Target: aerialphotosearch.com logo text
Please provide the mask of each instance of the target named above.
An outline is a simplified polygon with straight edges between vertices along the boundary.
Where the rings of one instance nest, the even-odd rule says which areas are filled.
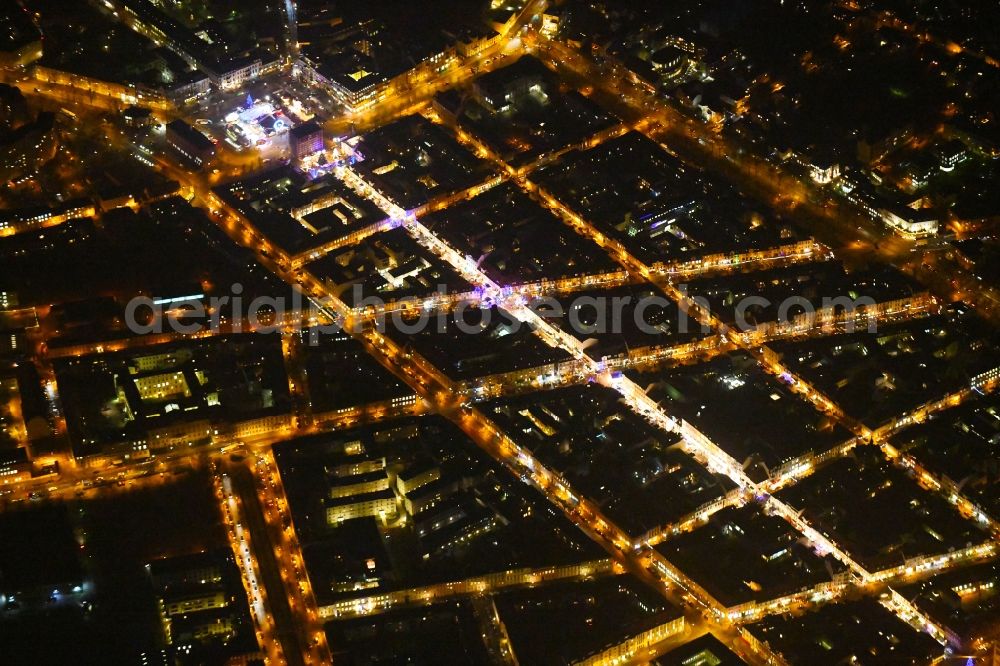
[[[499,324],[512,333],[529,324],[524,319],[524,307],[536,316],[580,336],[616,334],[637,330],[647,334],[710,332],[706,327],[666,297],[653,294],[604,296],[528,297],[512,293],[497,300],[480,293],[453,294],[441,285],[432,295],[388,301],[378,296],[364,295],[362,285],[353,285],[351,317],[339,316],[335,309],[306,297],[296,288],[289,297],[273,296],[244,297],[242,284],[234,284],[228,295],[158,299],[141,296],[131,299],[125,309],[126,327],[136,335],[172,333],[187,335],[254,333],[264,334],[292,330],[308,331],[310,344],[318,344],[322,336],[373,329],[383,332],[391,328],[405,335],[456,330],[467,335],[481,334]],[[877,330],[875,317],[862,316],[878,305],[872,297],[831,296],[816,301],[793,295],[776,303],[762,296],[748,295],[727,306],[732,315],[730,327],[745,333],[759,328],[755,316],[765,311],[774,325],[811,325],[821,318],[825,322],[836,321],[844,332],[853,332],[857,321],[863,321],[869,333]],[[703,313],[711,313],[710,302],[702,296],[687,294],[686,284],[679,288]]]

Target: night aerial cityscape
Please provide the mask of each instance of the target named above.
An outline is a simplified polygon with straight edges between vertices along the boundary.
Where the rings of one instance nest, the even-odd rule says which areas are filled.
[[[0,0],[0,666],[396,665],[887,665],[1000,666],[1000,139],[1000,3],[940,0]]]

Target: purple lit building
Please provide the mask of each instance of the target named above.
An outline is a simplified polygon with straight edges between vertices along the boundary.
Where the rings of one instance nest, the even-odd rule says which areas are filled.
[[[290,129],[289,134],[289,143],[293,162],[299,162],[305,157],[320,151],[324,149],[324,139],[322,127],[314,121],[309,121]]]

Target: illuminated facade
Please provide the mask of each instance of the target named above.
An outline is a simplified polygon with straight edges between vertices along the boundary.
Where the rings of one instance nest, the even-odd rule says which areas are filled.
[[[255,79],[260,76],[263,68],[261,58],[246,58],[240,60],[203,68],[211,81],[222,90],[233,90],[238,89],[246,83]]]
[[[385,92],[386,76],[362,69],[344,73],[322,72],[323,68],[305,60],[302,64],[301,69],[306,79],[327,89],[334,98],[352,112],[357,112],[374,104]]]
[[[234,564],[226,553],[206,552],[158,560],[145,565],[156,594],[163,631],[168,645],[182,645],[219,638],[229,640],[236,632],[238,608],[233,604],[233,590],[235,579]]]
[[[430,465],[425,467],[413,470],[409,470],[405,473],[400,473],[397,477],[396,486],[400,493],[405,496],[417,489],[441,478],[440,469],[436,466]]]
[[[347,520],[371,517],[379,517],[385,519],[394,518],[397,514],[397,499],[395,493],[391,490],[387,489],[382,491],[365,495],[329,500],[326,505],[327,524],[336,525]]]
[[[77,200],[56,208],[47,207],[37,208],[14,209],[3,212],[0,216],[0,236],[6,236],[35,231],[61,224],[69,220],[93,217],[97,209],[92,202]]]
[[[168,426],[161,428],[150,430],[148,434],[149,447],[153,452],[180,446],[191,446],[195,444],[210,441],[213,434],[213,428],[207,420],[201,420]]]
[[[380,470],[356,476],[347,477],[346,481],[331,488],[329,495],[331,499],[336,499],[382,493],[389,489],[390,480],[384,471]]]
[[[16,308],[19,302],[16,293],[9,291],[4,291],[0,290],[0,310],[7,310]]]
[[[16,449],[5,451],[0,451],[0,484],[14,483],[18,482],[25,481],[31,478],[31,463],[28,457],[27,452],[24,448],[16,448]]]
[[[814,181],[819,184],[828,184],[837,179],[840,175],[840,168],[839,164],[832,162],[822,162],[824,163],[810,164],[809,167],[811,176]]]
[[[903,206],[889,208],[883,208],[879,210],[880,217],[885,224],[900,235],[909,238],[917,238],[930,236],[936,234],[940,225],[936,215],[928,211],[917,210]]]
[[[186,380],[182,372],[175,372],[136,378],[134,382],[142,400],[154,401],[176,399],[184,397],[190,397],[191,393]]]
[[[309,121],[290,129],[289,134],[289,144],[293,160],[297,162],[308,156],[323,150],[324,146],[324,137],[322,127],[314,121]]]

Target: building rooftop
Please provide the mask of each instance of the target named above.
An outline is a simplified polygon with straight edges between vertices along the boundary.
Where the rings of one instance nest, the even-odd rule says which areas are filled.
[[[754,601],[766,601],[832,580],[836,574],[845,570],[843,565],[831,556],[817,553],[787,521],[780,517],[768,515],[755,502],[739,508],[726,508],[714,514],[706,524],[691,531],[677,535],[658,545],[656,549],[725,605],[732,606]]]
[[[798,483],[778,493],[778,498],[804,510],[804,517],[832,538],[871,571],[900,566],[908,559],[928,555],[937,555],[985,541],[989,536],[973,522],[962,517],[946,499],[923,488],[903,471],[886,462],[879,451],[860,448],[852,457],[836,460]]]
[[[215,147],[214,143],[206,136],[201,132],[182,120],[179,119],[168,122],[166,126],[168,131],[173,133],[196,148],[203,151],[214,151]]]
[[[870,658],[876,663],[925,663],[941,653],[941,647],[928,634],[915,631],[872,598],[827,605],[817,612],[794,616],[778,616],[766,619],[755,627],[759,636],[792,663],[808,663],[829,660],[833,663]]]
[[[310,120],[293,127],[289,132],[290,136],[296,139],[301,139],[306,138],[323,131],[322,127],[314,120]]]

